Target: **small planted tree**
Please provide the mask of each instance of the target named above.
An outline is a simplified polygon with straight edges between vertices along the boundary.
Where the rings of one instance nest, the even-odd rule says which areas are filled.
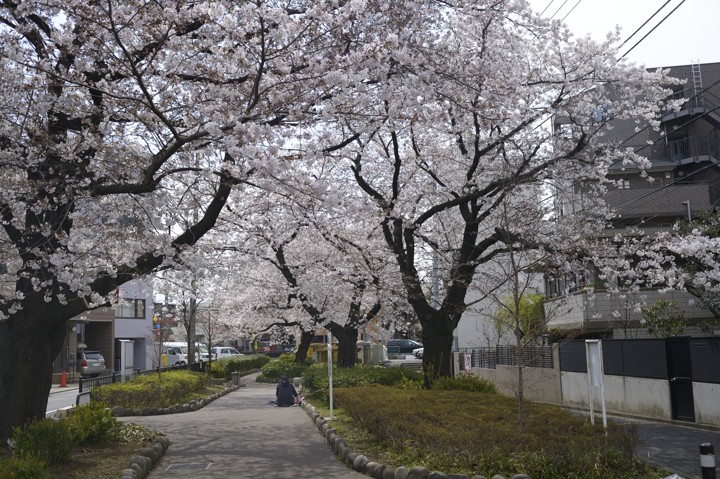
[[[642,311],[642,324],[648,329],[648,333],[662,338],[682,335],[685,327],[689,325],[689,319],[684,310],[679,307],[676,301],[660,299]]]

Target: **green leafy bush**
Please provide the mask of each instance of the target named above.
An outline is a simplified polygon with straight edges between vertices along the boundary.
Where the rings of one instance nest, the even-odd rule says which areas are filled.
[[[527,431],[520,434],[516,399],[488,393],[459,390],[409,390],[379,385],[335,389],[334,400],[342,414],[350,418],[345,422],[337,421],[332,424],[353,448],[362,450],[370,458],[374,450],[391,466],[419,464],[429,469],[461,474],[511,477],[515,474],[524,473],[535,479],[571,478],[576,479],[645,479],[662,477],[656,470],[634,456],[634,442],[629,431],[617,424],[610,424],[606,435],[602,426],[591,426],[587,417],[581,417],[555,406],[527,403]],[[359,438],[364,442],[358,445],[347,438]],[[352,434],[344,434],[349,427]]]
[[[160,377],[156,374],[138,376],[125,383],[116,383],[94,388],[91,393],[92,401],[103,403],[110,407],[121,406],[128,408],[139,409],[150,407],[168,407],[172,405],[185,402],[191,398],[194,393],[201,392],[207,387],[208,379],[206,374],[182,370],[164,372]]]
[[[404,381],[422,381],[422,374],[418,372],[402,367],[396,367],[366,366],[360,365],[353,368],[334,368],[333,373],[333,387],[344,388],[365,386],[373,384],[392,385],[397,385]],[[329,388],[327,366],[323,364],[318,364],[308,367],[303,375],[303,386],[314,396],[326,400]]]
[[[46,468],[46,463],[40,458],[34,455],[19,453],[16,453],[5,459],[0,458],[0,478],[7,479],[50,479],[51,475]]]
[[[295,356],[292,354],[283,354],[278,358],[269,362],[262,367],[261,371],[261,380],[274,381],[278,381],[283,377],[293,378],[296,377],[301,377],[307,368],[312,364],[311,359],[300,364],[295,362]]]
[[[231,378],[231,373],[237,371],[243,373],[247,373],[261,368],[272,359],[266,355],[254,354],[252,355],[245,355],[221,358],[212,362],[211,371],[211,375],[216,378],[223,378],[229,381]]]
[[[467,374],[455,377],[443,377],[435,379],[432,384],[432,389],[441,390],[458,390],[489,393],[497,393],[497,390],[494,384],[484,379]]]
[[[29,423],[21,428],[14,428],[11,439],[13,444],[13,450],[19,453],[36,457],[50,465],[69,461],[72,450],[76,443],[67,421],[49,418]]]
[[[82,444],[90,444],[105,441],[114,440],[117,436],[122,425],[117,419],[112,416],[103,403],[90,402],[92,403],[72,409],[72,413],[66,420],[76,442]]]

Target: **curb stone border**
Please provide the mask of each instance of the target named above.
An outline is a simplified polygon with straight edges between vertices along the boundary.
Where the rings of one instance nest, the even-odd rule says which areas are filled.
[[[160,460],[164,455],[171,443],[167,437],[161,436],[154,439],[153,443],[148,447],[142,449],[138,454],[131,456],[128,468],[124,469],[120,472],[120,479],[145,479],[153,468],[158,464]]]
[[[478,475],[470,477],[460,474],[448,474],[438,471],[430,471],[423,467],[415,467],[409,468],[402,466],[395,469],[388,466],[371,461],[365,456],[351,450],[337,433],[335,429],[331,427],[326,418],[320,415],[312,404],[305,400],[300,404],[325,439],[328,445],[335,455],[351,469],[376,479],[489,479]],[[532,479],[527,474],[515,474],[510,479]],[[502,476],[495,475],[490,479],[506,479]]]
[[[127,409],[122,406],[116,406],[111,409],[112,415],[116,417],[141,416],[147,416],[182,413],[195,411],[200,409],[209,404],[216,399],[245,386],[243,385],[226,385],[223,390],[214,393],[207,397],[193,400],[183,404],[177,404],[164,408],[144,408],[141,410]]]

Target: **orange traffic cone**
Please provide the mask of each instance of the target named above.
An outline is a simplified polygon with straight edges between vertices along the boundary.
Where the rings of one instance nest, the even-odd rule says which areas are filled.
[[[61,377],[61,379],[59,387],[67,387],[66,377],[66,373],[67,372],[63,371]]]

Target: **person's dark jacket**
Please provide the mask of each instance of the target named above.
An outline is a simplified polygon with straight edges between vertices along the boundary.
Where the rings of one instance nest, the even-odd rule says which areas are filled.
[[[287,380],[283,380],[277,385],[276,392],[276,402],[278,406],[290,406],[294,405],[294,399],[298,394],[293,385]]]

